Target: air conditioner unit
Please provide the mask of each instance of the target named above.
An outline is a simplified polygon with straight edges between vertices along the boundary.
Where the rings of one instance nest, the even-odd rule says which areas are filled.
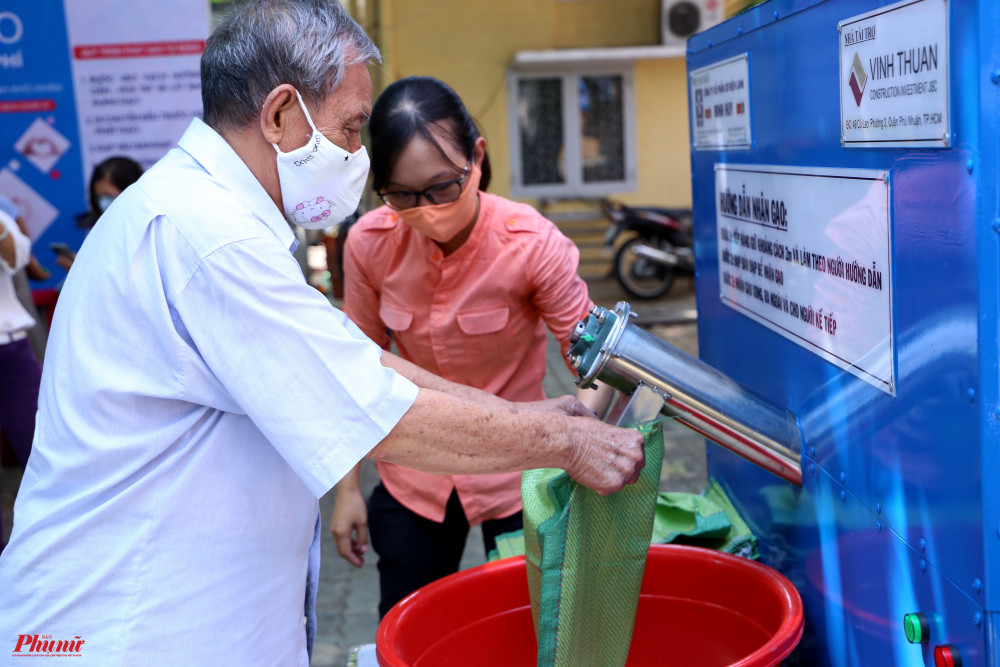
[[[683,45],[691,35],[704,30],[720,22],[723,18],[723,0],[661,0],[661,24],[662,44],[667,45]]]

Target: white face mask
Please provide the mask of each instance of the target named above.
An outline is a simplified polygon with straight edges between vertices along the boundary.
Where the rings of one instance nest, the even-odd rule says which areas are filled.
[[[299,103],[313,132],[309,140],[303,147],[283,154],[276,144],[272,144],[277,153],[277,167],[284,212],[289,221],[308,229],[323,229],[339,223],[356,211],[365,187],[370,161],[364,145],[354,153],[349,153],[330,141],[316,129],[298,91],[296,91]]]

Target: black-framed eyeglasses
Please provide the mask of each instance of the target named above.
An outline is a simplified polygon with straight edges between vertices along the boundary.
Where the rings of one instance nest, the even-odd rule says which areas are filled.
[[[456,201],[462,195],[462,186],[468,174],[469,167],[465,166],[461,177],[457,179],[435,184],[421,191],[407,191],[403,190],[395,191],[379,192],[378,196],[386,205],[395,210],[403,210],[416,207],[421,197],[423,197],[432,204],[444,204]]]

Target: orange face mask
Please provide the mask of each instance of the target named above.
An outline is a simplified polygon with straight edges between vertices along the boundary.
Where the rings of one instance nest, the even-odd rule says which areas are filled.
[[[442,204],[421,206],[397,211],[397,215],[407,224],[420,233],[439,243],[445,243],[451,240],[463,229],[471,223],[476,214],[481,170],[474,162],[463,190],[457,201]]]

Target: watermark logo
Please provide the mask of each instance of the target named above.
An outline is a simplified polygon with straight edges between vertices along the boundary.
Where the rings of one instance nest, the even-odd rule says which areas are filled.
[[[864,69],[861,61],[857,53],[855,53],[848,82],[854,96],[857,105],[859,108],[863,98],[863,94],[868,76]]]
[[[20,634],[12,652],[12,657],[81,657],[81,648],[85,642],[79,635],[70,640],[54,640],[51,635]]]

